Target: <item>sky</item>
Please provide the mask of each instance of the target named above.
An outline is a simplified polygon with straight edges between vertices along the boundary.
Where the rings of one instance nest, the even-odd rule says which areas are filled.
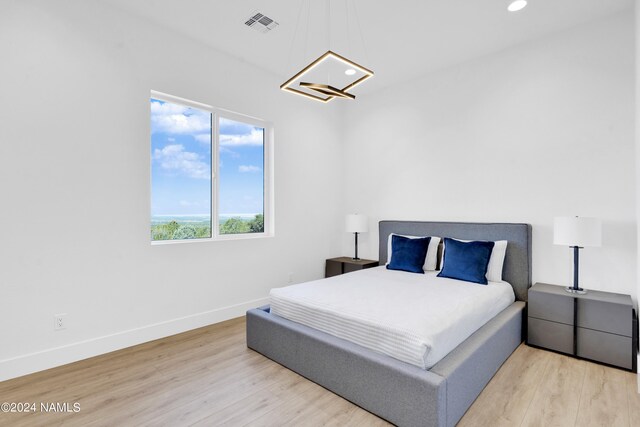
[[[208,112],[151,98],[151,129],[152,215],[211,215],[211,196],[212,146],[211,141],[212,115]],[[263,213],[263,153],[264,129],[221,117],[219,142],[220,148],[220,208],[220,215]]]

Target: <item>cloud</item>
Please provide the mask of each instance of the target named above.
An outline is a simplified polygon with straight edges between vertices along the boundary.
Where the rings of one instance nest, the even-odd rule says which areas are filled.
[[[238,167],[238,171],[241,173],[253,173],[260,172],[262,169],[260,167],[249,165],[241,165]]]
[[[199,134],[211,132],[211,114],[207,112],[167,102],[151,101],[151,116],[152,132],[161,132],[171,134]]]
[[[202,134],[194,135],[195,140],[201,143],[206,145],[210,145],[211,143],[211,134],[209,133],[206,133]]]
[[[201,156],[196,153],[185,151],[183,145],[179,144],[168,145],[161,149],[155,149],[153,157],[160,165],[164,170],[177,172],[192,178],[201,179],[211,179],[210,168],[208,164],[201,160]]]
[[[228,155],[233,158],[240,158],[240,154],[226,147],[222,146],[221,145],[219,150],[220,154],[223,154]]]
[[[240,134],[220,134],[220,146],[237,146],[248,145],[259,146],[263,145],[263,130],[256,128],[252,128],[250,133]]]

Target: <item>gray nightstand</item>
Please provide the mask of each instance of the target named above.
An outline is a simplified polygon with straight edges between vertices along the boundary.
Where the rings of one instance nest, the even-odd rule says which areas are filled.
[[[569,294],[560,286],[541,283],[536,283],[528,291],[528,344],[549,349],[587,359],[636,371],[637,337],[637,320],[630,295],[626,295],[590,290],[585,295]]]
[[[378,266],[378,261],[364,259],[354,260],[349,257],[339,257],[326,260],[325,277],[330,277],[350,272],[364,269]]]

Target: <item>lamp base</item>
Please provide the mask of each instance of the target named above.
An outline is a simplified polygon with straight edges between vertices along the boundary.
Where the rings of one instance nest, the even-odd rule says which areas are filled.
[[[354,257],[353,259],[352,257],[352,260],[357,261],[361,260],[361,258]]]
[[[587,290],[580,288],[575,289],[572,287],[566,287],[565,290],[566,292],[570,293],[583,295],[587,293]]]

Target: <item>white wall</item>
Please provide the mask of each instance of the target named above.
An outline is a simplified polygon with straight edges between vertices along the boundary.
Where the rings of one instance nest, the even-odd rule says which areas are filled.
[[[346,140],[346,210],[370,215],[373,231],[362,236],[361,256],[377,259],[377,220],[389,219],[527,222],[533,225],[533,281],[564,284],[572,283],[572,250],[552,244],[552,217],[564,215],[596,216],[603,218],[603,247],[584,249],[581,254],[581,283],[584,287],[636,295],[636,232],[634,144],[634,78],[633,17],[627,14],[588,24],[394,86],[380,93],[362,97],[348,110]],[[352,240],[344,238],[344,250],[351,252]]]
[[[335,110],[279,91],[279,77],[93,1],[3,1],[0,18],[0,222],[3,226],[0,236],[0,380],[243,314],[245,309],[263,302],[270,288],[285,285],[291,271],[295,282],[323,277],[324,259],[341,251],[343,199],[339,189],[343,180],[340,147],[340,123]],[[275,186],[276,238],[151,246],[149,242],[149,92],[153,89],[273,121],[275,128]],[[68,330],[53,332],[53,314],[68,313]]]

